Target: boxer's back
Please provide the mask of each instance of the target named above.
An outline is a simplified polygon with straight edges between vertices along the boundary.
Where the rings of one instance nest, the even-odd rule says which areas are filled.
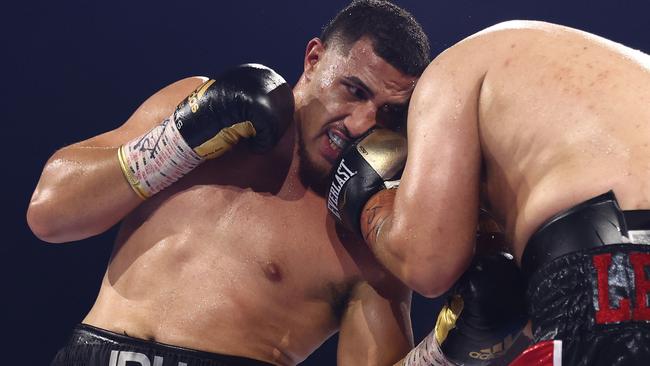
[[[613,189],[623,209],[650,208],[650,84],[650,56],[589,34],[544,23],[511,23],[503,29],[485,32],[467,41],[491,51],[481,58],[487,62],[479,103],[479,129],[483,158],[486,164],[488,197],[493,209],[505,223],[507,231],[515,246],[515,252],[519,257],[530,235],[549,217],[584,200]]]

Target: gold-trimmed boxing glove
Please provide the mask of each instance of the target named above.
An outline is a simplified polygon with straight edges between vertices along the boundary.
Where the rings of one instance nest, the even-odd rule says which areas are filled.
[[[143,199],[151,196],[173,183],[205,160],[218,157],[230,149],[242,139],[247,139],[253,151],[263,152],[272,148],[280,138],[293,118],[294,102],[292,90],[283,78],[271,69],[260,64],[245,64],[227,71],[217,78],[206,81],[177,106],[173,114],[147,133],[121,146],[118,151],[118,157],[123,173],[136,193]]]
[[[525,291],[525,283],[523,277],[512,256],[506,253],[497,253],[477,255],[469,268],[451,289],[444,305],[438,316],[435,328],[405,359],[405,366],[440,365],[467,365],[486,366],[503,357],[522,331],[527,321],[524,295]]]
[[[390,130],[377,128],[368,132],[347,147],[334,167],[330,176],[331,183],[328,195],[327,206],[329,210],[338,222],[351,231],[360,234],[360,220],[361,212],[365,204],[375,193],[390,186],[390,182],[400,177],[405,164],[407,153],[407,144],[405,136]]]

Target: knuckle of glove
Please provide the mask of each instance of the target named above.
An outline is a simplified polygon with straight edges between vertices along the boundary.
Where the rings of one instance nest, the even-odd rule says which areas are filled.
[[[273,147],[284,133],[293,119],[294,107],[294,97],[291,87],[276,73],[270,70],[265,79],[265,87],[274,86],[258,97],[255,103],[255,107],[250,120],[256,128],[256,133],[255,137],[251,139],[251,146],[254,151],[263,152]]]
[[[237,126],[231,135],[234,143],[240,138],[252,138],[250,143],[255,151],[266,151],[275,145],[290,123],[293,117],[294,101],[291,89],[284,79],[270,68],[257,64],[245,64],[226,71],[214,80],[210,80],[202,85],[177,107],[174,118],[181,134],[188,144],[193,148],[213,138],[224,129]],[[253,126],[243,126],[248,123]]]
[[[238,107],[233,110],[234,114],[231,118],[231,124],[244,121],[250,121],[254,128],[254,135],[250,137],[249,144],[253,151],[260,152],[267,151],[276,144],[293,119],[294,105],[294,99],[291,87],[277,72],[261,64],[244,64],[236,68],[225,76],[226,81],[231,84],[232,96],[232,102]]]
[[[462,298],[462,308],[454,324],[441,347],[446,356],[458,364],[473,365],[486,365],[503,356],[525,324],[526,316],[524,297],[525,285],[521,274],[512,257],[504,253],[493,253],[493,254],[477,256],[452,290],[452,295]]]
[[[376,129],[370,131],[355,141],[345,149],[338,161],[334,166],[330,175],[331,184],[329,189],[327,206],[336,220],[349,230],[360,234],[360,220],[361,212],[365,204],[371,196],[383,188],[386,180],[394,179],[401,173],[406,159],[406,141],[405,137],[395,132],[383,129]]]
[[[466,312],[474,314],[477,319],[481,319],[485,327],[496,326],[511,319],[518,314],[524,315],[525,311],[525,302],[524,298],[525,284],[523,277],[513,258],[507,253],[496,253],[488,255],[479,256],[473,261],[471,266],[460,279],[457,291],[466,303]]]

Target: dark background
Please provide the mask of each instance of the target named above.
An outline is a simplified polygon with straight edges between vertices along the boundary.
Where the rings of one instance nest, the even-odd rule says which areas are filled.
[[[2,48],[2,109],[3,183],[2,207],[6,213],[0,224],[6,234],[0,246],[0,300],[0,333],[0,365],[47,365],[74,325],[82,319],[94,300],[109,253],[115,230],[81,242],[61,245],[46,244],[33,237],[26,224],[25,211],[45,161],[58,148],[114,128],[121,124],[146,97],[171,82],[192,75],[213,75],[226,67],[246,62],[258,62],[271,66],[293,83],[300,76],[305,45],[347,1],[276,1],[240,0],[233,2],[203,1],[165,3],[150,1],[37,0],[32,2],[4,3],[0,12]],[[397,3],[410,10],[423,25],[430,38],[434,55],[467,35],[500,21],[512,19],[546,20],[584,29],[645,51],[650,51],[650,11],[646,1],[577,2],[543,1],[500,2],[483,0],[429,1],[404,0]],[[414,329],[417,342],[433,327],[437,303],[415,296],[413,310]],[[335,343],[332,339],[303,363],[307,365],[331,365],[335,363]]]

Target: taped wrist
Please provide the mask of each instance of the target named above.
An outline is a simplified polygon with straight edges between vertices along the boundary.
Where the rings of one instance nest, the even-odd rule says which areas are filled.
[[[121,146],[118,150],[118,159],[124,176],[137,195],[143,199],[150,197],[173,183],[200,164],[204,160],[184,141],[171,116],[145,134]]]
[[[438,315],[435,327],[434,329],[436,340],[441,346],[445,341],[451,330],[456,327],[456,323],[464,307],[464,303],[463,298],[457,295],[452,295],[443,306]]]
[[[434,330],[427,335],[417,346],[408,353],[404,360],[404,366],[455,366],[457,365],[447,359],[443,353],[437,340],[436,331]]]

